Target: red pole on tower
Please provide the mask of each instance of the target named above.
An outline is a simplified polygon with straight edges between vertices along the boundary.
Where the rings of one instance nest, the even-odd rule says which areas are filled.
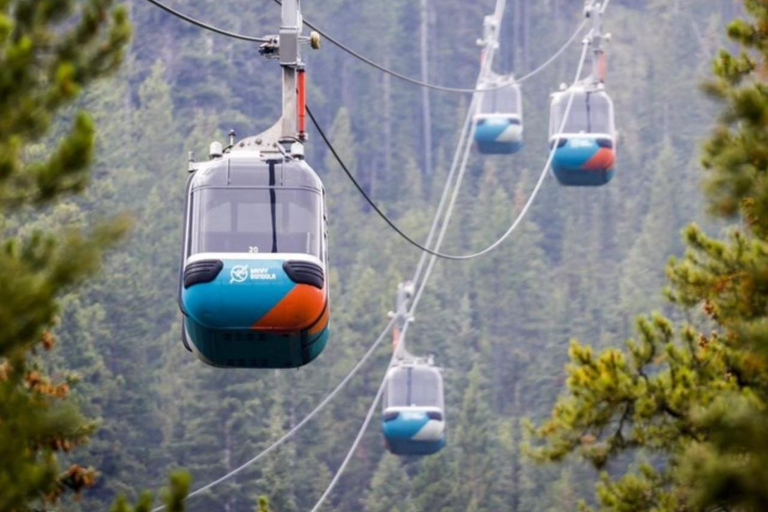
[[[297,100],[298,122],[298,132],[300,140],[306,140],[306,78],[304,68],[297,69]]]

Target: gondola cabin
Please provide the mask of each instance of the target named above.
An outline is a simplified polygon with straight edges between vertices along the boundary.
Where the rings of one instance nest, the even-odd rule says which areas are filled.
[[[443,389],[443,381],[439,369],[430,365],[405,363],[393,367],[387,372],[383,403],[382,431],[388,451],[396,455],[428,455],[436,453],[442,449],[445,444],[445,423]]]
[[[474,139],[478,151],[484,154],[514,154],[523,147],[523,116],[522,93],[519,85],[510,79],[501,78],[485,84],[486,91],[479,93],[479,107],[474,117],[475,131]]]
[[[186,217],[178,301],[184,317],[182,337],[185,345],[203,361],[213,366],[251,368],[291,368],[306,365],[323,351],[329,336],[329,318],[326,233],[323,186],[315,172],[302,160],[262,156],[258,151],[233,151],[213,158],[190,176],[187,185]]]
[[[554,149],[552,161],[552,172],[561,184],[569,186],[600,186],[608,183],[615,175],[615,155],[616,135],[613,102],[602,86],[588,87],[578,85],[552,95],[550,117],[550,151]],[[566,120],[565,116],[569,99],[573,95],[572,104]]]

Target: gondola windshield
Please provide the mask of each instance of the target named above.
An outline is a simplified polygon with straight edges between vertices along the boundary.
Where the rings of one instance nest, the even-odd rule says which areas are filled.
[[[442,386],[441,377],[435,369],[415,368],[398,368],[390,374],[387,392],[385,396],[385,407],[443,407]]]
[[[482,93],[481,113],[486,114],[500,113],[509,114],[519,114],[520,91],[513,85],[508,87],[492,90]]]
[[[193,213],[198,230],[192,233],[190,253],[213,252],[240,253],[296,253],[309,254],[322,259],[320,195],[315,191],[274,187],[241,189],[225,188],[205,188],[195,192],[193,200]]]
[[[571,95],[571,91],[562,92],[554,99],[551,111],[550,136],[555,136],[558,132],[568,134],[576,134],[585,133],[614,135],[614,121],[613,105],[607,94],[601,91],[577,91],[573,93],[573,102],[564,128],[560,130],[565,112]]]

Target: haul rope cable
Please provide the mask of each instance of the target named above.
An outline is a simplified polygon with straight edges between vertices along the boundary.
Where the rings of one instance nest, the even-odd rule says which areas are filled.
[[[473,114],[475,106],[475,97],[470,104],[459,140],[459,144],[455,153],[438,206],[436,214],[425,243],[428,248],[431,245],[439,224],[439,221],[449,195],[449,188],[448,184],[453,181],[460,159],[460,154],[471,147],[472,134],[468,137],[467,135],[472,124]],[[422,252],[417,268],[412,279],[413,284],[419,282],[428,253]],[[461,145],[462,141],[465,144]]]
[[[539,190],[554,155],[554,151],[550,152],[550,157],[531,197],[524,207],[521,213],[506,233],[492,245],[481,251],[466,255],[453,255],[445,254],[429,249],[428,245],[432,235],[431,233],[426,245],[420,244],[399,228],[375,203],[365,191],[345,164],[318,123],[308,106],[307,112],[313,124],[344,172],[367,202],[374,210],[393,230],[410,244],[431,255],[445,259],[457,261],[470,260],[484,255],[493,250],[506,240],[515,230],[526,213]],[[586,19],[563,46],[545,62],[519,81],[532,77],[547,67],[559,57],[568,47],[582,30],[587,22]],[[477,89],[468,91],[483,92],[491,89]],[[339,47],[352,53],[352,51],[339,44]],[[273,0],[279,3],[281,0]],[[307,25],[312,26],[306,21]]]
[[[410,244],[431,255],[444,259],[459,261],[471,260],[485,255],[492,251],[505,241],[517,228],[529,210],[543,183],[555,153],[556,146],[550,151],[549,156],[539,179],[531,195],[521,211],[507,231],[498,239],[489,246],[480,251],[464,255],[455,255],[442,253],[431,249],[417,242],[398,227],[380,208],[369,196],[348,168],[308,108],[307,113],[331,152],[347,176],[366,201],[383,220],[399,235]],[[579,73],[580,77],[589,43],[585,40],[583,53],[584,57],[580,60]],[[454,196],[451,203],[454,203],[458,193],[457,189],[454,189]]]
[[[553,159],[560,137],[558,134],[537,183],[527,201],[521,210],[513,224],[502,237],[486,249],[476,254],[479,255],[485,254],[499,245],[515,231],[533,203],[547,175]],[[575,80],[571,87],[571,92],[564,114],[563,121],[560,127],[559,133],[562,133],[564,129],[573,104],[575,94],[573,88],[580,79],[586,59],[589,47],[588,38],[583,41],[583,48],[576,74]],[[431,273],[437,258],[433,255],[427,268],[422,284],[426,282]],[[412,307],[417,305],[423,293],[424,286],[421,286],[414,297]],[[447,211],[452,212],[455,204],[458,193],[458,188],[457,186]],[[437,248],[442,241],[447,230],[447,225],[444,225],[438,238]],[[459,184],[461,182],[465,168],[462,168],[458,180]]]
[[[386,376],[382,382],[365,419],[349,451],[331,482],[311,512],[317,512],[337,483],[357,448],[374,414],[379,401],[383,392],[386,381]],[[424,277],[421,282],[420,288],[411,305],[410,311],[412,314],[416,307],[430,276],[436,257],[433,255]],[[579,81],[589,46],[589,42],[585,40],[584,47],[580,60],[576,76],[573,86]],[[574,96],[572,89],[564,116],[563,128],[572,107]],[[443,229],[434,247],[438,250],[443,240],[447,223],[448,222],[444,222]],[[411,320],[407,320],[400,337],[405,335]],[[548,161],[543,174],[545,176],[550,164],[554,150],[553,150]],[[446,221],[452,212],[453,203],[446,214]],[[461,182],[457,181],[457,188]],[[539,184],[543,181],[540,179]]]
[[[350,372],[330,394],[311,412],[300,422],[281,438],[257,455],[234,470],[201,488],[194,491],[188,495],[186,499],[194,497],[206,491],[239,473],[265,456],[294,436],[302,427],[322,410],[326,405],[332,401],[341,389],[346,385],[373,353],[383,340],[385,336],[391,328],[394,321],[393,319],[366,353]],[[432,253],[432,259],[427,269],[426,276],[420,285],[411,310],[413,312],[425,289],[426,283],[438,254],[427,249],[426,252]],[[441,245],[448,219],[445,220],[436,248]],[[383,387],[381,387],[372,408],[373,411],[380,398]],[[366,429],[370,421],[372,415],[369,415],[366,419],[362,433]],[[432,238],[436,227],[438,223],[433,223],[433,228],[430,232],[428,239]],[[421,268],[423,264],[423,260],[419,262],[419,266],[415,277],[418,277]],[[153,509],[153,512],[158,512],[165,509],[165,505]],[[466,156],[465,156],[463,168],[460,172],[460,179],[463,174],[466,164]],[[569,112],[572,102],[570,100],[566,110],[566,118]],[[450,207],[451,211],[455,201],[455,192]],[[447,186],[450,182],[448,179],[444,192],[450,190]],[[533,195],[524,209],[532,203]],[[407,323],[402,333],[404,335],[407,329],[408,325]],[[312,119],[319,131],[321,130],[312,117]],[[359,439],[354,447],[355,448],[359,443]],[[539,185],[543,181],[540,178]],[[469,146],[468,142],[465,147]],[[550,167],[547,164],[546,168]],[[310,117],[312,116],[309,111]]]
[[[219,484],[237,474],[263,457],[291,438],[310,420],[315,416],[328,404],[359,370],[362,365],[366,362],[380,344],[393,325],[394,319],[388,325],[371,347],[345,378],[340,383],[321,403],[290,431],[256,456],[221,478],[189,494],[186,499],[196,496]],[[146,0],[175,16],[176,16],[201,28],[227,36],[248,41],[261,42],[267,41],[265,39],[250,37],[222,30],[194,19],[170,8],[154,0]],[[584,22],[564,46],[542,65],[531,73],[527,77],[539,72],[560,56],[584,26]],[[441,204],[438,208],[438,212],[441,210],[451,182],[449,175],[441,200]],[[438,217],[436,217],[429,235],[427,245],[433,236],[437,225]],[[413,281],[418,279],[424,259],[422,258]],[[466,128],[471,118],[471,108],[462,134],[466,133]],[[422,281],[419,291],[419,297],[426,284]],[[152,512],[160,512],[165,506],[156,507]],[[402,334],[407,330],[407,323]]]
[[[247,462],[218,479],[190,493],[186,498],[187,499],[197,496],[241,472],[293,437],[301,428],[328,404],[359,370],[362,365],[366,362],[381,343],[396,321],[393,319],[366,353],[350,372],[334,390],[311,412],[289,432]],[[437,216],[442,209],[444,201],[447,197],[450,189],[451,178],[449,174],[449,178],[446,182],[442,196],[441,204],[427,242],[433,237],[438,218]],[[471,118],[472,108],[470,107],[464,129],[462,133],[462,139],[466,132],[466,128]],[[152,509],[152,512],[159,512],[165,509],[165,505]],[[423,260],[418,265],[423,266]],[[452,169],[451,174],[456,170]]]
[[[224,30],[203,22],[199,21],[171,8],[156,0],[145,0],[147,1],[172,15],[196,26],[215,33],[229,37],[246,41],[264,43],[269,41],[268,39],[244,35]]]
[[[379,64],[346,46],[331,36],[326,32],[322,31],[306,20],[306,25],[316,31],[333,44],[350,55],[382,72],[418,86],[440,91],[466,94],[480,92],[486,92],[509,87],[509,83],[493,87],[472,89],[447,87],[420,81],[394,71]],[[224,30],[195,19],[171,8],[157,0],[145,0],[174,16],[198,27],[225,36],[245,41],[262,43],[269,42],[268,38],[253,37]],[[526,81],[541,72],[559,57],[577,37],[587,23],[586,19],[562,46],[543,64],[531,72],[515,81],[519,83]],[[274,0],[277,4],[281,5],[280,0]]]
[[[429,247],[432,243],[441,218],[445,219],[443,212],[450,191],[450,187],[460,163],[467,159],[462,156],[470,151],[474,134],[473,117],[475,112],[478,96],[473,94],[465,119],[447,178],[425,245]],[[495,52],[494,47],[488,58],[482,61],[481,66],[476,83],[479,83],[491,68]],[[419,282],[428,254],[423,251],[411,281],[414,285]],[[397,343],[405,345],[405,337],[401,335],[402,340]],[[408,312],[412,315],[414,308]],[[460,180],[456,186],[460,186]],[[406,324],[404,331],[408,329]],[[555,60],[551,58],[548,62]]]
[[[317,503],[311,510],[311,512],[317,512],[324,502],[327,497],[332,491],[350,460],[369,425],[385,387],[387,381],[385,372],[385,377],[383,378],[373,401],[366,416],[362,426],[353,442],[353,448],[349,450],[339,469],[333,478],[331,482]],[[395,359],[394,353],[387,370],[388,371]]]
[[[216,480],[190,493],[186,498],[187,499],[197,496],[241,472],[293,437],[304,425],[321,411],[351,379],[370,357],[383,340],[394,324],[395,320],[393,318],[374,343],[350,372],[330,394],[312,411],[300,422],[281,438],[258,454],[237,468]],[[440,204],[427,243],[431,240],[438,224],[438,217],[448,196],[452,179],[455,169],[453,168],[445,184]],[[473,110],[470,105],[467,118],[461,137],[465,137],[467,128],[471,119]],[[165,509],[165,505],[152,509],[152,512],[159,512]],[[423,264],[423,259],[419,263],[420,268]]]
[[[362,425],[351,447],[329,485],[310,512],[317,512],[330,494],[343,474],[355,451],[370,424],[374,413],[386,385],[386,374],[391,367],[397,355],[405,350],[405,335],[412,320],[408,319],[401,332],[397,347],[387,367],[387,371],[379,387]],[[446,181],[440,203],[432,224],[426,243],[429,245],[439,224],[440,216],[452,182],[452,176],[455,172],[461,145],[459,145],[453,161],[452,168]],[[472,133],[466,138],[467,129],[472,120],[474,97],[469,108],[468,113],[459,142],[466,140],[464,147],[467,153],[469,149]],[[417,281],[427,255],[427,253],[423,253],[412,282]],[[429,275],[425,274],[424,280],[420,284],[419,289],[420,293],[425,288]],[[450,211],[443,221],[443,226],[448,224]],[[410,316],[415,311],[415,303],[409,310]],[[439,249],[440,239],[435,246]],[[457,180],[456,187],[461,184]],[[459,175],[464,174],[459,171]]]
[[[439,223],[440,214],[444,205],[457,164],[460,160],[465,168],[467,164],[467,156],[470,150],[470,143],[473,137],[474,125],[468,130],[474,110],[474,106],[477,96],[475,95],[468,109],[467,118],[463,126],[460,144],[457,148],[438,209],[428,236],[427,245],[429,245]],[[369,425],[385,387],[387,381],[385,373],[376,395],[370,407],[362,425],[353,443],[330,483],[310,512],[317,512],[335,487],[345,470],[364,435]],[[405,337],[417,304],[413,303],[409,309],[409,313],[387,370],[391,367],[397,355],[406,352],[405,346]],[[490,68],[493,58],[492,48],[489,57],[481,66],[478,82],[485,76],[485,71]],[[414,278],[414,283],[417,281],[428,253],[422,253]],[[441,236],[450,220],[453,209],[449,207],[444,216]],[[498,0],[496,14],[500,18],[506,4],[506,0]],[[429,277],[430,267],[419,285],[419,291],[423,292]],[[463,168],[459,171],[454,190],[459,189],[464,172]],[[439,250],[443,238],[439,236],[434,249]],[[462,140],[466,140],[465,145],[461,145]],[[464,158],[458,156],[463,152]],[[469,130],[469,136],[465,137]]]
[[[190,493],[184,500],[187,500],[200,494],[223,482],[241,472],[271,452],[294,436],[297,432],[326,406],[330,403],[360,369],[380,345],[395,323],[395,319],[392,319],[368,350],[347,375],[327,397],[322,401],[303,419],[289,431],[271,445],[249,460],[233,470],[216,480]],[[158,512],[163,510],[167,507],[163,505],[152,510],[152,512]]]
[[[475,89],[450,87],[437,85],[415,79],[397,72],[377,63],[345,45],[331,36],[327,33],[308,21],[304,20],[304,24],[306,25],[346,53],[384,73],[418,86],[439,91],[465,94],[469,94],[505,88],[510,84],[505,84],[488,88],[479,88]],[[586,19],[571,36],[568,40],[553,56],[545,65],[541,66],[532,72],[515,81],[520,83],[529,79],[537,74],[559,57],[576,38],[587,23]],[[272,0],[279,5],[282,5],[281,0]]]

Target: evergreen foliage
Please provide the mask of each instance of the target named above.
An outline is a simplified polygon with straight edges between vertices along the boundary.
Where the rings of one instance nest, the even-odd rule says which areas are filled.
[[[727,34],[741,51],[736,55],[723,49],[714,61],[715,79],[707,83],[704,89],[721,105],[722,113],[713,134],[704,147],[705,190],[711,213],[742,222],[723,239],[711,237],[693,223],[684,230],[686,253],[682,259],[672,258],[667,267],[669,300],[684,310],[702,309],[704,318],[697,322],[692,317],[678,325],[658,314],[638,319],[639,340],[628,340],[625,351],[613,348],[597,353],[590,347],[572,342],[566,395],[557,402],[550,418],[533,433],[547,443],[533,453],[546,460],[558,461],[575,452],[603,472],[596,492],[600,511],[764,510],[768,499],[764,467],[768,467],[768,445],[765,440],[767,387],[766,316],[768,253],[768,190],[765,185],[768,162],[763,157],[766,146],[768,95],[763,73],[768,55],[768,10],[764,2],[745,0],[744,5],[748,17],[730,23]],[[653,460],[623,472],[622,456],[634,453],[647,453]]]
[[[45,159],[76,123],[75,108],[89,110],[98,128],[92,145],[91,172],[74,170],[57,186],[42,180],[9,180],[3,189],[3,236],[32,240],[35,230],[65,239],[65,225],[85,233],[100,233],[99,223],[126,209],[135,219],[135,229],[86,283],[54,293],[57,347],[30,364],[56,386],[73,370],[80,380],[66,401],[100,424],[90,441],[70,454],[57,453],[61,468],[76,463],[97,468],[101,475],[79,501],[63,496],[56,506],[63,512],[107,510],[121,493],[123,509],[149,506],[139,489],[160,487],[169,472],[185,466],[200,487],[241,465],[298,423],[347,373],[385,325],[397,283],[412,275],[419,253],[397,237],[364,204],[311,129],[306,159],[322,176],[329,199],[331,339],[322,356],[308,367],[288,372],[223,370],[206,367],[182,348],[177,300],[178,264],[187,151],[204,158],[209,144],[234,128],[240,139],[272,125],[278,115],[279,67],[259,57],[257,46],[200,31],[140,0],[126,3],[135,33],[121,69],[109,79],[82,85],[77,101],[48,116],[50,130],[18,152],[21,164]],[[323,511],[542,512],[572,510],[577,500],[590,497],[597,473],[576,457],[561,465],[538,466],[521,454],[522,416],[543,422],[562,388],[569,337],[594,340],[594,354],[630,335],[633,315],[661,305],[662,260],[684,250],[675,233],[693,219],[708,233],[723,223],[700,217],[697,170],[692,161],[716,108],[695,90],[721,41],[724,24],[739,13],[733,0],[613,0],[605,24],[615,37],[609,48],[608,89],[615,99],[621,135],[618,175],[608,187],[589,191],[559,188],[549,179],[520,230],[492,255],[469,263],[438,262],[409,332],[409,345],[416,354],[432,353],[445,372],[448,444],[440,454],[422,459],[399,459],[387,454],[374,423]],[[310,106],[362,184],[406,232],[423,241],[439,199],[468,102],[465,96],[432,92],[434,173],[423,174],[421,90],[380,74],[327,44],[306,56]],[[288,443],[233,478],[182,504],[190,512],[254,510],[310,510],[332,477],[379,384],[391,353],[383,348],[330,406]],[[546,158],[548,93],[574,73],[577,45],[524,87],[526,148],[514,157],[472,157],[444,249],[458,254],[484,247],[506,229],[528,194]],[[368,56],[411,76],[419,76],[419,2],[303,1],[306,18]],[[524,74],[549,57],[581,21],[581,2],[509,0],[497,70]],[[476,41],[492,2],[429,1],[429,76],[436,83],[470,87],[478,68]],[[170,6],[227,29],[254,35],[275,34],[280,10],[270,0],[165,0]],[[656,470],[663,468],[659,452],[637,456],[631,450],[613,455],[607,468],[614,477],[645,462]],[[665,308],[675,323],[687,315],[701,333],[713,327],[703,311]],[[19,258],[6,279],[15,279],[36,260]],[[0,339],[6,335],[5,298],[0,296]],[[654,319],[647,322],[653,343],[664,343]],[[707,463],[679,468],[695,479]],[[657,477],[637,472],[635,487]],[[81,190],[89,173],[92,183],[82,196],[68,191]],[[63,193],[48,201],[39,189]],[[20,204],[22,184],[32,206]],[[17,1],[11,4],[41,5],[49,2]],[[35,310],[20,305],[13,315]],[[701,422],[718,420],[702,411]],[[92,425],[77,415],[75,425]]]
[[[49,353],[58,342],[53,330],[65,331],[104,319],[102,307],[77,307],[77,317],[61,316],[76,300],[70,293],[100,269],[102,252],[114,247],[129,228],[129,219],[120,216],[85,228],[78,207],[69,201],[88,184],[97,133],[91,115],[84,108],[73,112],[71,106],[98,80],[114,73],[122,60],[131,29],[125,7],[114,7],[112,0],[64,1],[0,1],[0,248],[0,416],[0,511],[42,510],[71,494],[79,495],[86,488],[94,486],[99,476],[94,469],[72,463],[66,466],[68,452],[85,443],[94,432],[98,423],[83,416],[71,396],[71,388],[81,377],[62,368],[49,372]],[[69,338],[68,343],[79,345],[80,356],[72,360],[98,374],[96,358],[86,334]],[[167,510],[181,511],[181,501],[189,486],[189,477],[180,473],[172,476]],[[148,510],[152,499],[146,494],[134,510],[120,499],[112,509],[116,511]]]
[[[59,1],[36,2],[8,1],[0,3],[0,237],[0,291],[0,488],[0,510],[27,510],[35,504],[56,501],[63,493],[78,492],[94,483],[95,471],[76,465],[63,470],[57,456],[85,442],[96,425],[82,416],[68,397],[76,375],[48,375],[39,359],[40,351],[50,351],[57,342],[51,331],[59,322],[60,297],[98,269],[101,251],[113,246],[126,230],[126,221],[119,219],[85,231],[78,229],[33,229],[22,234],[16,227],[19,220],[84,188],[93,154],[95,130],[90,116],[84,110],[72,115],[60,136],[52,125],[92,82],[112,73],[121,61],[130,30],[125,8],[114,8],[110,0],[95,0],[87,2]]]

